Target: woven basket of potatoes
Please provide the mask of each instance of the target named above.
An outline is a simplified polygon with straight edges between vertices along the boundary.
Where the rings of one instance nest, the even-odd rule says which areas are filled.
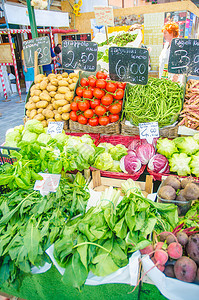
[[[34,83],[30,90],[30,96],[25,106],[26,110],[26,121],[30,119],[36,119],[42,122],[43,126],[46,127],[48,126],[49,122],[60,121],[64,121],[64,128],[67,129],[68,128],[67,124],[68,124],[70,108],[70,104],[73,100],[74,96],[74,92],[79,75],[75,73],[70,73],[69,76],[66,72],[62,74],[49,74],[46,78],[46,76],[42,74],[36,75]]]

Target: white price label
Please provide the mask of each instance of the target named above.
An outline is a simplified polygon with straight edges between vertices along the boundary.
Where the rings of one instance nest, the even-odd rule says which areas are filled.
[[[34,191],[35,190],[41,191],[40,192],[42,196],[46,195],[50,192],[56,192],[56,190],[59,185],[60,180],[61,176],[61,174],[55,174],[43,173],[39,173],[43,178],[43,180],[36,180],[34,187]]]
[[[140,139],[146,139],[148,143],[152,144],[153,140],[153,138],[158,138],[159,136],[159,131],[158,122],[150,122],[148,123],[139,123],[139,129]]]
[[[63,129],[64,122],[49,122],[48,126],[47,133],[50,134],[52,138],[57,134],[62,133]]]

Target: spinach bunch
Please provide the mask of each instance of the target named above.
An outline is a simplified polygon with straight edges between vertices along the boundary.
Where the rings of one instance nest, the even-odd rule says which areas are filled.
[[[54,256],[60,266],[65,267],[65,272],[63,276],[63,282],[69,283],[79,289],[83,286],[90,271],[97,276],[105,276],[128,264],[128,258],[131,252],[141,249],[149,245],[151,241],[147,239],[147,236],[154,231],[158,233],[162,231],[171,231],[178,219],[176,205],[166,205],[159,203],[155,203],[143,197],[140,191],[133,192],[133,188],[128,194],[128,196],[124,196],[121,202],[116,206],[113,200],[108,197],[103,197],[103,206],[101,203],[96,207],[91,207],[82,219],[67,223],[59,239],[55,242],[54,249]]]
[[[26,274],[30,273],[32,266],[42,266],[50,260],[44,251],[57,240],[62,233],[66,221],[79,214],[84,214],[88,200],[90,196],[85,186],[85,180],[82,175],[78,173],[75,178],[62,178],[56,193],[49,193],[46,197],[41,196],[39,192],[35,191],[31,188],[26,190],[20,189],[0,196],[0,285],[6,282],[13,283],[18,287],[21,282],[21,278]]]

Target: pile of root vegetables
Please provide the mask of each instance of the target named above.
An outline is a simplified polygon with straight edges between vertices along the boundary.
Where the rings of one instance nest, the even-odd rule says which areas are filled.
[[[180,125],[184,125],[187,127],[194,129],[199,129],[199,80],[191,79],[187,81],[186,88],[183,110],[181,111],[180,116],[182,119],[179,124]]]

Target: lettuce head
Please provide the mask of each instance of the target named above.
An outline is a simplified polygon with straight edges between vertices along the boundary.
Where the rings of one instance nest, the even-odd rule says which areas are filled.
[[[113,166],[113,160],[110,154],[106,152],[99,154],[96,159],[94,163],[94,167],[98,168],[96,169],[105,170],[110,170]]]
[[[157,141],[157,146],[156,144],[157,150],[157,152],[163,155],[168,158],[172,156],[172,154],[177,153],[179,152],[173,140],[169,140],[168,138],[162,138],[164,139],[159,138]]]
[[[195,175],[197,177],[199,177],[199,152],[195,153],[197,154],[191,156],[190,166],[191,170],[191,173]]]
[[[33,132],[31,132],[27,130],[25,130],[22,137],[22,141],[31,142],[35,142],[37,140],[38,136],[39,135]]]
[[[28,120],[25,124],[25,130],[29,130],[27,131],[35,133],[37,134],[40,134],[44,132],[44,128],[42,123],[39,121],[35,119],[31,119],[33,120]]]
[[[191,174],[191,170],[189,165],[191,158],[187,154],[183,153],[176,153],[172,155],[172,156],[169,160],[170,170],[171,172],[175,172],[179,175],[182,176],[186,176],[190,174]]]
[[[128,152],[128,150],[125,146],[121,144],[117,144],[117,145],[110,149],[109,152],[111,155],[114,161],[115,160],[119,160],[124,156],[128,154],[127,150]]]
[[[176,138],[173,140],[175,144],[180,151],[180,152],[185,153],[188,155],[191,155],[196,153],[199,149],[199,145],[197,141],[191,136],[186,136],[188,137],[180,137]]]

